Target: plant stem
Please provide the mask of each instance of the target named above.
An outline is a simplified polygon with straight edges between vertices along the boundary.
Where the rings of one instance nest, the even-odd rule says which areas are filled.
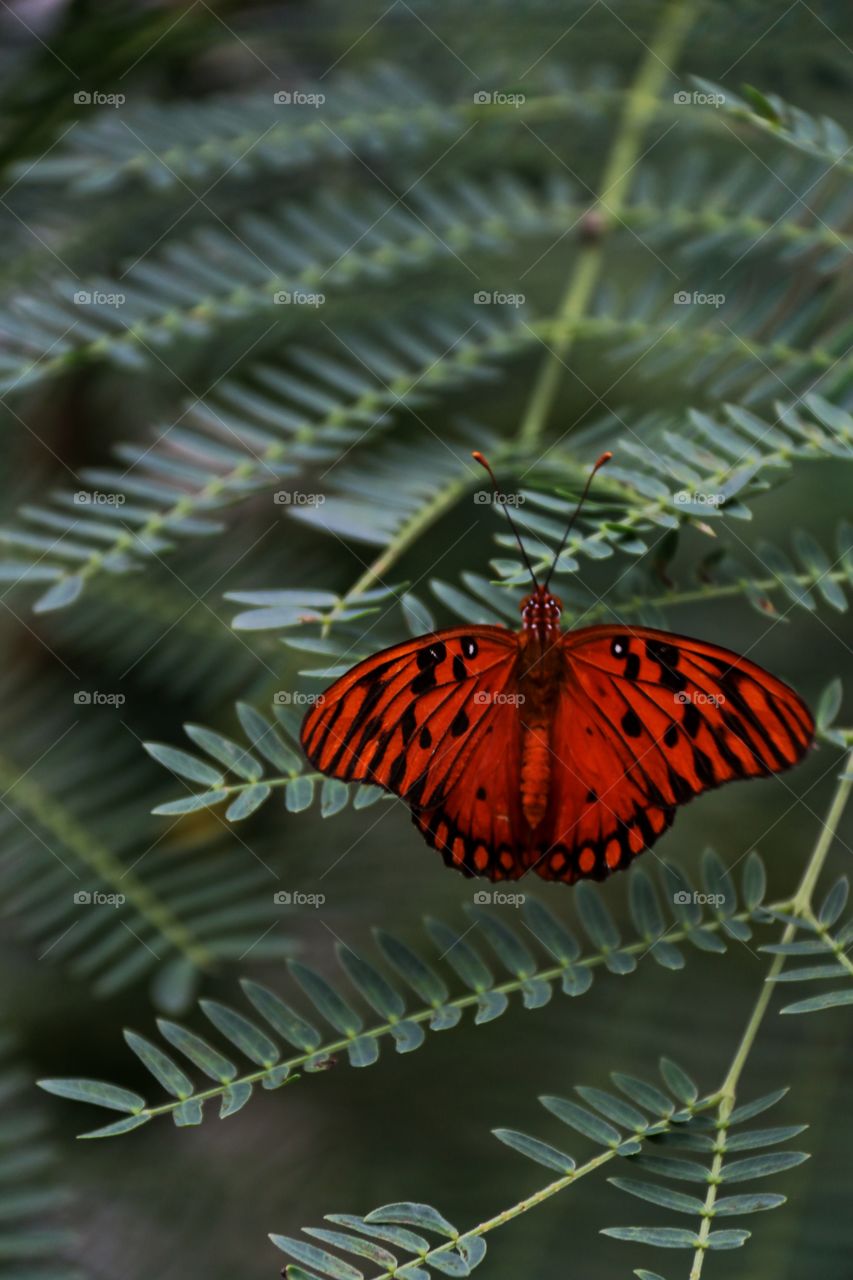
[[[379,1039],[392,1033],[394,1022],[387,1021],[378,1025],[311,1050],[303,1052],[271,1067],[263,1067],[253,1072],[192,1094],[192,1100],[202,1102],[221,1096],[230,1085],[261,1082],[274,1071],[280,1071],[285,1067],[292,1071],[347,1050],[355,1039]],[[490,988],[491,992],[509,996],[518,993],[531,979],[551,983],[559,981],[567,972],[567,965],[560,963],[522,976],[511,978]],[[573,961],[573,969],[598,968],[607,962],[607,952],[597,952]],[[166,1103],[145,1108],[139,1113],[152,1117],[173,1113],[186,1099],[171,1099]],[[650,947],[649,939],[645,938],[619,947],[620,952],[639,959],[648,954]],[[471,992],[447,1001],[447,1006],[461,1011],[478,1005],[481,993]],[[416,1023],[429,1022],[436,1010],[431,1006],[405,1015],[405,1021]],[[667,941],[675,944],[689,939],[690,930],[682,928],[666,934]],[[702,928],[710,932],[718,932],[722,924],[717,918],[702,922]],[[742,912],[732,919],[745,921],[750,919],[750,912]],[[771,909],[790,905],[785,904],[772,904]]]
[[[784,967],[787,956],[776,953],[720,1090],[714,1158],[711,1167],[699,1235],[699,1244],[695,1252],[689,1280],[700,1280],[714,1213],[714,1207],[726,1152],[726,1136],[730,1117],[734,1107],[739,1081],[775,991],[775,982]],[[811,915],[814,889],[835,836],[853,786],[853,777],[841,777],[825,822],[803,874],[790,908],[791,914],[803,916]],[[780,942],[791,942],[797,930],[797,924],[792,922],[786,925]],[[845,766],[845,774],[853,770],[853,751]]]
[[[518,435],[519,443],[528,447],[536,443],[541,435],[558,389],[563,365],[573,343],[573,327],[585,313],[598,280],[603,260],[602,236],[619,219],[629,190],[632,172],[638,160],[646,126],[658,108],[658,99],[672,62],[676,59],[694,19],[696,5],[686,0],[670,0],[625,101],[618,130],[613,142],[600,184],[600,194],[588,212],[599,221],[601,229],[579,249],[557,317],[560,329],[540,368]]]
[[[61,803],[53,799],[43,787],[24,775],[16,763],[0,756],[0,788],[8,798],[8,808],[20,807],[47,833],[57,846],[72,853],[84,867],[105,885],[121,893],[160,938],[198,969],[213,968],[215,957],[205,944],[174,912],[170,906],[99,840]],[[76,884],[87,883],[76,877]]]

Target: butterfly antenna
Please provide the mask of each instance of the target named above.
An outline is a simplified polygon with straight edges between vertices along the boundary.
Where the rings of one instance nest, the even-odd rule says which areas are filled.
[[[607,451],[600,456],[592,468],[587,479],[584,489],[568,525],[556,554],[548,572],[544,585],[547,589],[553,572],[566,545],[573,527],[588,495],[593,479],[598,471],[611,460],[613,455],[611,451]]]
[[[500,488],[490,464],[480,451],[473,451],[472,456],[487,472],[490,478],[495,495],[503,509],[516,540],[524,562],[533,582],[534,588],[539,587],[532,565],[528,556],[517,528],[510,514],[506,497]]]

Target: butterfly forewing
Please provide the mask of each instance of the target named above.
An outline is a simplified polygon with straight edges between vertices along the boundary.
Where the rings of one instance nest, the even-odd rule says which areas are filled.
[[[482,626],[441,631],[389,648],[362,662],[334,684],[307,715],[302,727],[302,744],[311,763],[322,772],[344,779],[374,783],[402,796],[415,809],[433,808],[441,803],[458,780],[495,707],[511,697],[518,654],[517,635],[503,628]]]

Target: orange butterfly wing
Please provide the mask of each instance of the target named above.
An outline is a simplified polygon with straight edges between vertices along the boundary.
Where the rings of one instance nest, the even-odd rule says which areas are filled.
[[[499,626],[450,628],[391,647],[363,661],[333,684],[306,716],[300,737],[307,757],[319,771],[347,780],[376,784],[403,798],[412,810],[414,821],[429,843],[443,853],[445,860],[468,874],[515,875],[515,835],[519,830],[520,725],[515,693],[519,647],[517,634]],[[476,777],[466,776],[466,768],[476,750]]]
[[[792,689],[753,663],[721,647],[666,632],[642,628],[600,626],[567,633],[560,642],[565,668],[552,727],[553,764],[546,840],[540,842],[534,867],[543,878],[567,881],[589,876],[599,879],[629,864],[635,855],[650,847],[672,822],[676,806],[730,780],[771,774],[788,768],[803,758],[813,739],[814,723],[808,708]]]

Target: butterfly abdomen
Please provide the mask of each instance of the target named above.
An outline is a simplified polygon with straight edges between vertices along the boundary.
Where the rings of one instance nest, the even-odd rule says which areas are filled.
[[[551,758],[548,721],[544,720],[524,725],[522,743],[521,786],[522,811],[529,828],[536,828],[545,816],[548,804],[550,784],[550,762]]]

